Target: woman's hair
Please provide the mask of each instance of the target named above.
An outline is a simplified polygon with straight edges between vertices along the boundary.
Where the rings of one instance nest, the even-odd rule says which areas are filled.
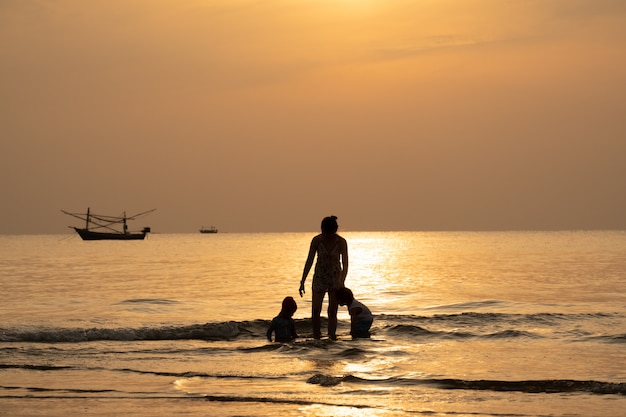
[[[322,233],[329,234],[333,234],[337,232],[338,228],[337,217],[335,216],[328,216],[323,219],[321,223],[321,227]]]
[[[339,302],[343,304],[351,304],[354,299],[354,297],[352,291],[348,288],[343,288],[337,289],[335,294],[338,301]]]

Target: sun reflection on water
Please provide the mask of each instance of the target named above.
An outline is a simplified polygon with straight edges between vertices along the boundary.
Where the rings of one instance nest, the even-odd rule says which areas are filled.
[[[348,234],[350,263],[346,286],[352,289],[357,299],[368,305],[368,301],[384,307],[384,311],[378,311],[374,314],[392,313],[396,310],[395,306],[406,302],[407,294],[415,293],[421,287],[430,283],[430,276],[419,272],[421,270],[426,271],[425,267],[434,262],[428,259],[432,254],[425,242],[418,239],[401,239],[402,232],[376,233],[359,232]],[[422,264],[424,268],[416,268],[416,264]]]
[[[387,410],[361,407],[335,406],[321,405],[313,405],[304,407],[300,410],[305,416],[328,417],[380,417],[393,415],[393,413]]]

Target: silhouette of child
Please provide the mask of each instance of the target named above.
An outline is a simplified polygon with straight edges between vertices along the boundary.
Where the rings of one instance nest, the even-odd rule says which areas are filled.
[[[351,290],[347,288],[341,288],[336,290],[336,295],[339,305],[343,306],[347,306],[351,319],[351,334],[353,338],[370,338],[370,329],[373,322],[373,316],[369,308],[355,299]]]
[[[295,327],[295,322],[292,317],[297,309],[297,305],[294,299],[290,296],[284,298],[280,313],[276,317],[272,319],[271,323],[267,332],[267,338],[271,343],[272,339],[272,333],[275,332],[275,342],[290,342],[297,338],[297,335]]]

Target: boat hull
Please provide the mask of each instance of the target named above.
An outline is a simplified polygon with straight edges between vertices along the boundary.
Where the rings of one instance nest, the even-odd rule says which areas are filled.
[[[83,228],[79,228],[73,227],[76,231],[83,240],[143,240],[146,236],[146,232],[134,233],[117,233],[97,232],[89,230]]]

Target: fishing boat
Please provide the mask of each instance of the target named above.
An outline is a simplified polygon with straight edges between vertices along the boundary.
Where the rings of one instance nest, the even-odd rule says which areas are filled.
[[[144,227],[141,231],[133,232],[129,231],[127,224],[127,220],[134,220],[138,217],[147,214],[156,210],[154,209],[131,216],[126,216],[125,212],[120,216],[111,216],[92,214],[89,207],[86,213],[73,213],[61,210],[65,214],[72,216],[85,221],[85,228],[69,226],[75,230],[83,240],[143,240],[146,236],[151,231],[150,227]]]
[[[204,234],[205,233],[218,233],[218,229],[216,227],[212,226],[208,228],[202,226],[200,230],[199,231]]]

